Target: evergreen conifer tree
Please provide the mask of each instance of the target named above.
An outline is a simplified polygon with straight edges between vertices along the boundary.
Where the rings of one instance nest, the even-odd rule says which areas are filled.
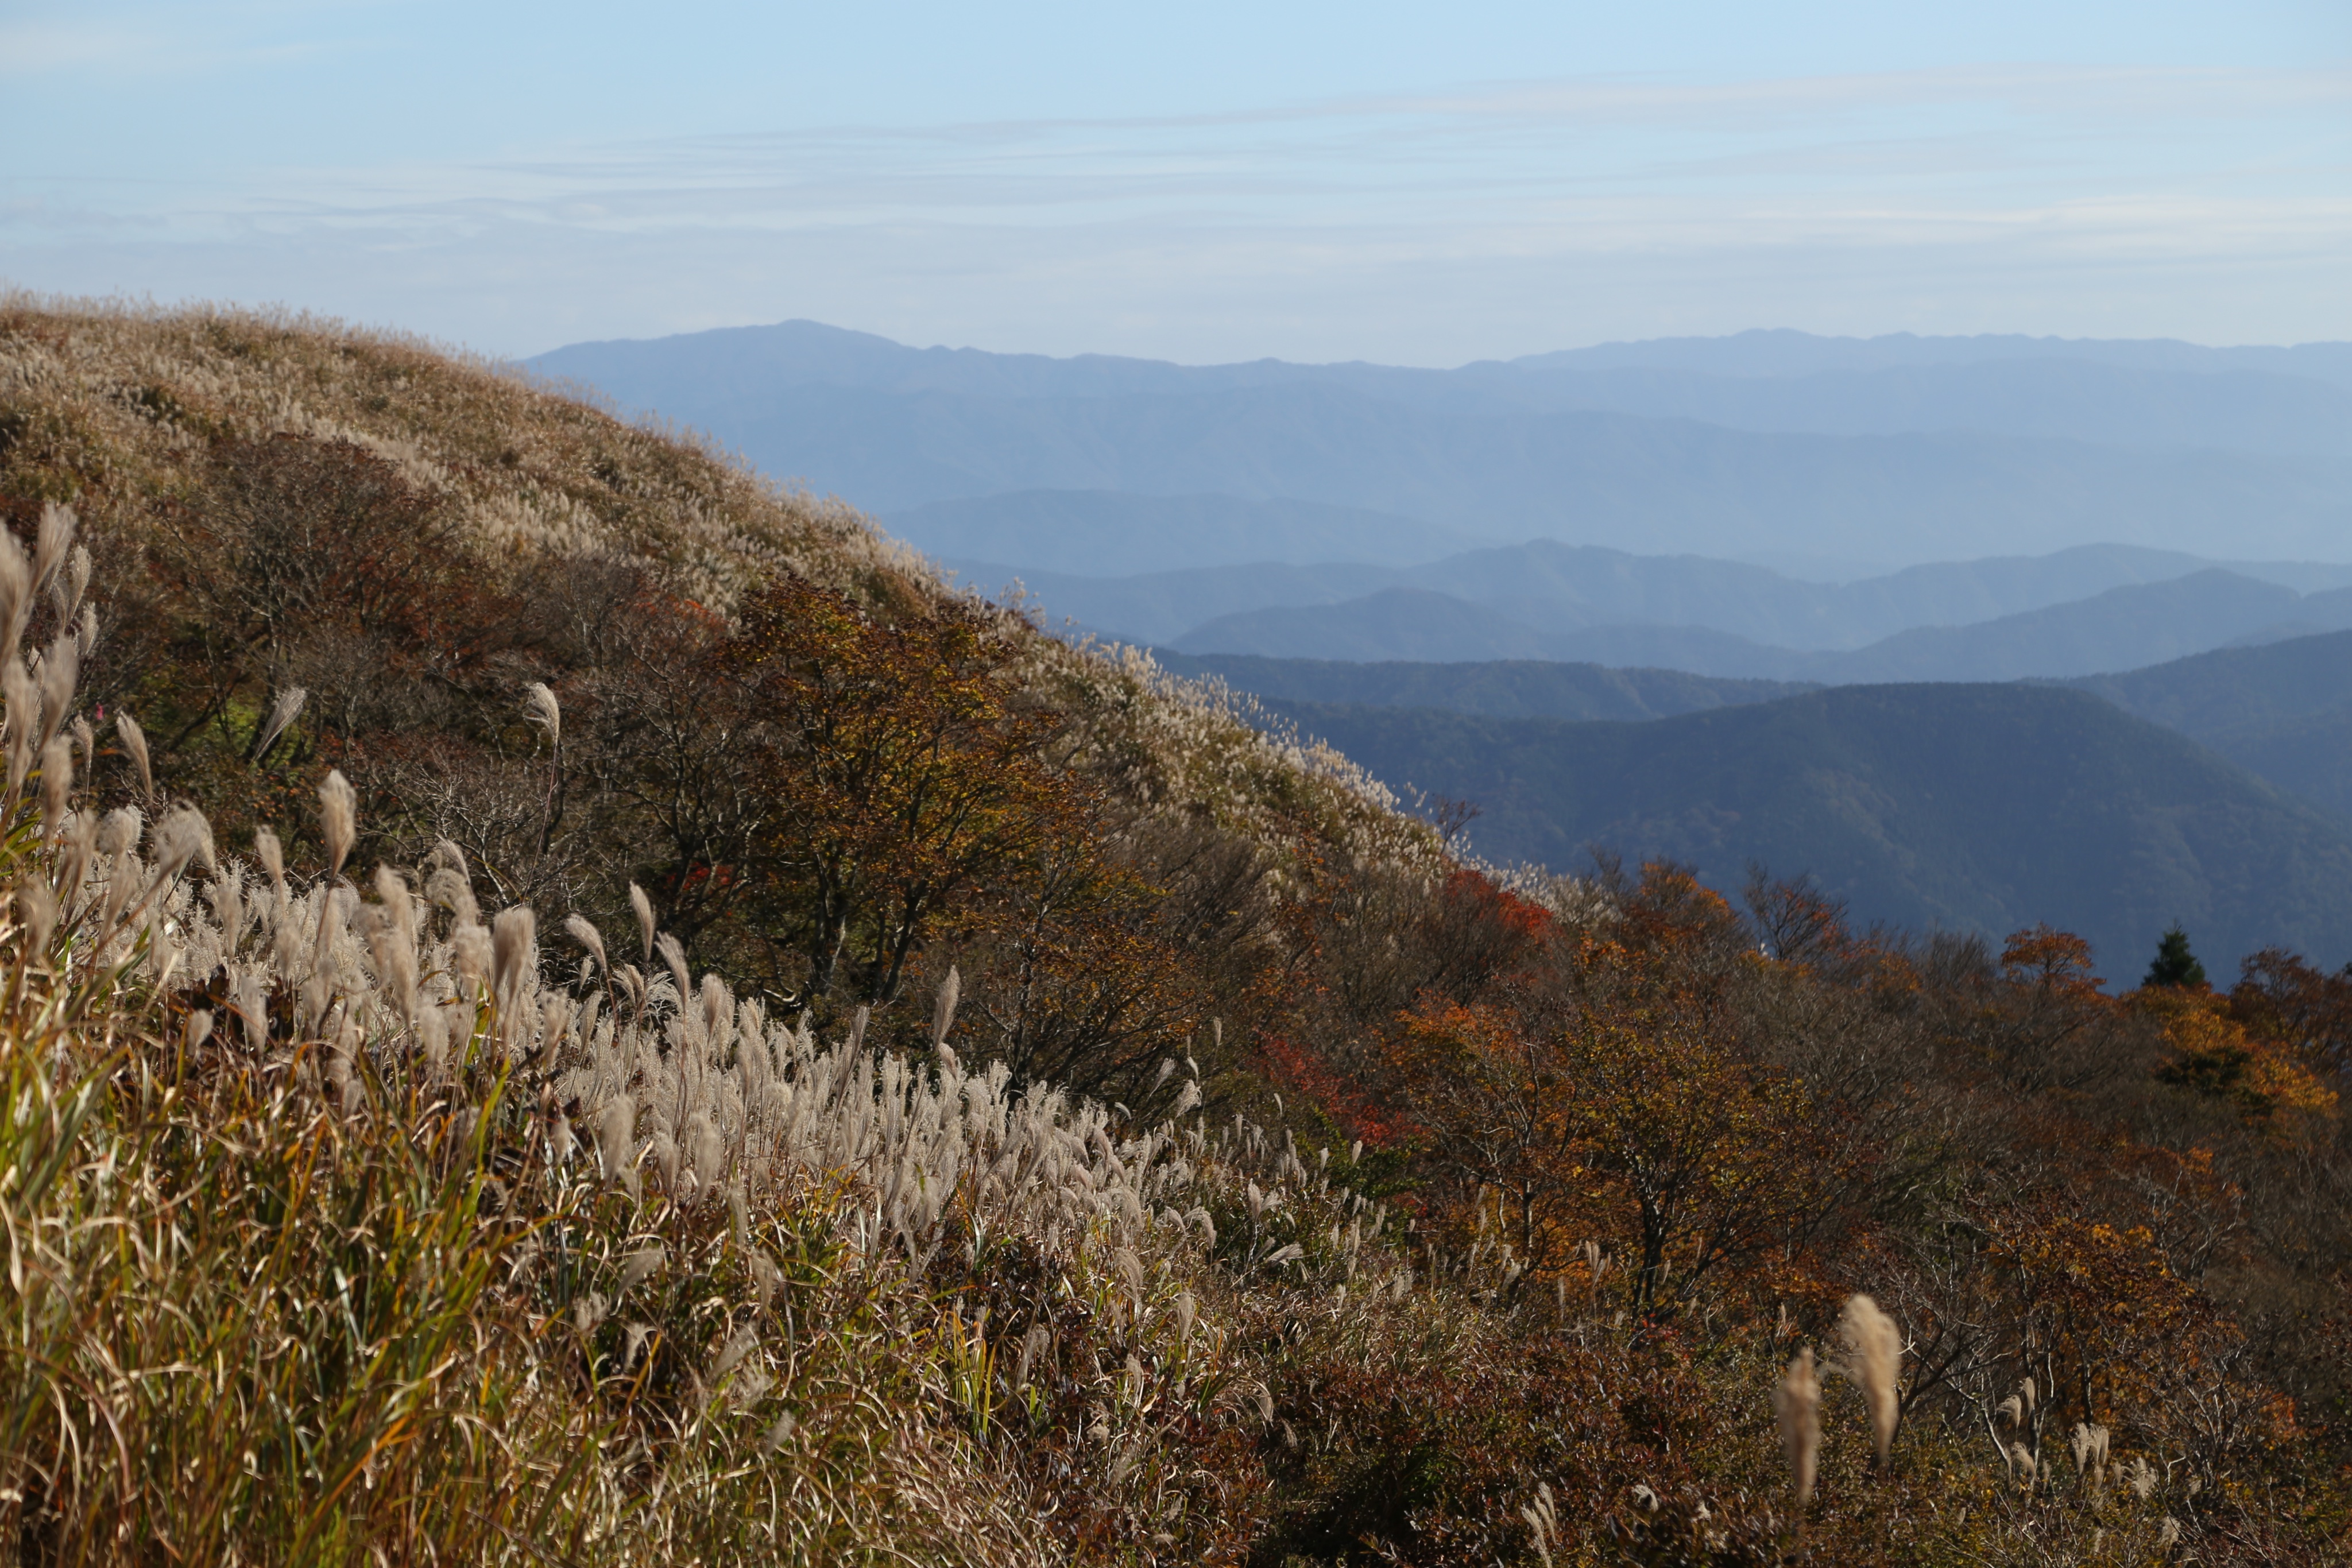
[[[2209,988],[2209,981],[2201,964],[2192,952],[2186,931],[2176,922],[2162,935],[2157,954],[2143,982],[2144,987],[2182,989],[2201,989]]]

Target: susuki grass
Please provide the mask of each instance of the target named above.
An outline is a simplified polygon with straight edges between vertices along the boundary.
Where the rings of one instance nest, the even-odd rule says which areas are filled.
[[[1207,1264],[1218,1225],[1202,1201],[1236,1136],[1260,1168],[1224,1243],[1241,1271],[1278,1270],[1301,1256],[1270,1218],[1307,1185],[1304,1165],[1244,1131],[1122,1130],[1107,1110],[1036,1085],[1016,1094],[1003,1067],[968,1072],[947,1046],[953,983],[940,997],[933,1061],[874,1054],[856,1037],[826,1045],[699,977],[649,916],[625,961],[575,919],[565,953],[542,953],[529,909],[483,912],[453,850],[417,870],[375,869],[368,895],[341,872],[355,833],[351,794],[339,774],[320,793],[329,872],[306,886],[265,833],[258,867],[218,858],[203,819],[74,810],[73,750],[52,743],[73,705],[66,643],[5,710],[14,757],[39,753],[6,800],[5,1124],[10,1350],[0,1514],[25,1561],[1016,1560],[1056,1555],[1022,1448],[1044,1434],[1088,1458],[1079,1540],[1229,1535],[1240,1520],[1149,1458],[1171,1432],[1263,1423],[1264,1391],[1250,1389],[1196,1297],[1172,1281]],[[45,592],[52,563],[28,566],[0,534],[0,591]],[[121,749],[135,760],[137,730],[117,718]]]

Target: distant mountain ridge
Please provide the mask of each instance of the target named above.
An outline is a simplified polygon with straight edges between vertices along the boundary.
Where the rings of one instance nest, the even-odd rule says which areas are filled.
[[[1464,551],[1402,569],[1358,561],[1311,565],[1283,559],[1269,541],[1265,555],[1244,566],[1198,566],[1113,578],[1030,568],[939,550],[970,582],[990,591],[1019,579],[1035,594],[1049,618],[1064,616],[1125,640],[1171,644],[1219,616],[1344,601],[1395,587],[1443,593],[1487,606],[1532,631],[1648,624],[1696,626],[1769,646],[1811,651],[1857,648],[1912,627],[1969,624],[2090,598],[2116,587],[2181,579],[2219,564],[2185,554],[2113,545],[2082,547],[2044,556],[1939,563],[1842,584],[1806,581],[1751,564],[1695,557],[1650,557],[1544,540]],[[2236,575],[2312,591],[2352,585],[2352,568],[2307,563],[2229,563]],[[1069,554],[1082,559],[1095,547],[1089,522]],[[1297,656],[1340,656],[1303,645],[1282,650]],[[1147,541],[1145,548],[1181,549],[1181,538]],[[939,535],[913,534],[913,542],[936,549]],[[1131,549],[1114,537],[1099,549]],[[1402,657],[1393,649],[1356,656]]]
[[[1159,650],[1157,660],[1174,674],[1223,681],[1234,689],[1282,702],[1434,707],[1494,717],[1543,717],[1579,720],[1646,720],[1718,707],[1774,700],[1809,688],[1788,683],[1715,679],[1676,671],[1534,661],[1465,664],[1398,662],[1371,664],[1318,660],[1279,660],[1244,655],[1188,656]]]
[[[2176,340],[2087,340],[2018,334],[1923,335],[1901,332],[1868,338],[1822,336],[1790,329],[1759,329],[1721,336],[1622,341],[1520,357],[1507,363],[1522,370],[1631,367],[1701,370],[1726,375],[1787,376],[1829,371],[2041,360],[2081,361],[2137,370],[2202,373],[2228,371],[2258,371],[2320,380],[2352,390],[2352,343],[2315,342],[2292,346],[2210,347]]]
[[[1227,495],[1136,496],[1113,491],[1031,490],[939,501],[883,517],[888,530],[934,556],[954,563],[989,563],[989,570],[1018,573],[1047,567],[1055,577],[1113,579],[1202,570],[1203,561],[1245,560],[1249,566],[1224,570],[1248,573],[1259,564],[1400,567],[1432,561],[1496,541],[1389,513],[1284,499],[1255,500]]]
[[[1781,553],[1907,562],[2115,540],[2197,550],[2226,532],[2250,556],[2322,556],[2352,533],[2352,465],[2344,455],[2347,387],[2335,344],[2268,351],[2016,340],[1815,340],[1670,344],[1436,371],[1369,365],[1183,366],[1093,355],[1066,360],[909,347],[796,321],[645,342],[574,345],[541,357],[532,369],[594,385],[619,402],[705,429],[767,469],[886,514],[1012,491],[1093,490],[1155,497],[1214,495],[1370,510],[1478,537],[1529,538],[1733,557]],[[1760,408],[1752,386],[1727,384],[1763,364],[1780,378]],[[1894,371],[1902,383],[1853,383]]]
[[[2352,588],[2305,594],[2215,568],[2165,580],[2126,584],[2087,598],[1958,626],[1913,627],[1850,651],[1817,651],[1772,646],[1711,627],[1651,623],[1565,626],[1548,631],[1513,616],[1509,601],[1481,604],[1428,588],[1389,588],[1338,602],[1233,612],[1209,621],[1172,640],[1180,653],[1248,653],[1269,657],[1465,661],[1536,659],[1681,669],[1706,675],[1837,685],[1918,680],[1963,681],[2074,676],[2139,667],[2245,640],[2274,640],[2315,631],[2352,628]]]

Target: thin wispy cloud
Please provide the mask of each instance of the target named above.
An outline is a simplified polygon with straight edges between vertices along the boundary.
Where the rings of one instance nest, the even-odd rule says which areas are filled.
[[[583,300],[520,301],[505,279],[571,246],[555,276],[580,278],[640,331],[802,314],[943,338],[949,312],[914,303],[924,293],[1045,347],[1185,354],[1182,342],[1297,354],[1328,348],[1436,361],[1572,341],[1571,304],[1545,298],[1572,282],[1583,300],[1650,298],[1668,274],[1762,288],[1724,329],[1767,320],[1852,329],[1844,313],[1908,276],[1933,297],[1958,269],[1979,268],[1980,319],[1945,300],[1945,325],[2064,329],[2060,321],[2017,319],[2016,287],[2038,311],[2086,303],[2088,264],[2116,268],[2100,308],[2137,298],[2132,268],[2221,272],[2251,264],[2273,288],[2301,268],[2352,264],[2351,70],[2026,66],[1702,81],[1626,76],[1502,82],[1434,94],[1349,96],[1217,114],[1003,119],[928,126],[855,125],[543,145],[497,157],[232,170],[165,186],[17,179],[0,219],[0,267],[106,254],[131,233],[143,264],[180,250],[199,272],[271,252],[265,271],[325,264],[362,314],[386,255],[435,258],[423,287],[456,332],[508,350],[560,341]],[[2263,322],[2211,309],[2204,331],[2253,337]],[[1489,341],[1475,320],[1517,309],[1518,340]],[[1457,346],[1441,350],[1426,333],[1447,301]],[[1386,286],[1379,343],[1364,343],[1362,317]],[[1887,274],[1858,298],[1849,273],[1866,260]],[[1167,341],[1167,321],[1204,309],[1216,313]],[[1282,342],[1243,344],[1271,319],[1285,321]],[[1788,271],[1799,255],[1816,269],[1811,287]],[[1235,309],[1254,277],[1267,298]]]

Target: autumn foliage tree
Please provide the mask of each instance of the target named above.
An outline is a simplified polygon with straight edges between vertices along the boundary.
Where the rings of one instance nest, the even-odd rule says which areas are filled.
[[[1491,1000],[1470,1003],[1431,998],[1403,1015],[1391,1035],[1388,1061],[1393,1091],[1403,1098],[1454,1196],[1490,1190],[1499,1197],[1516,1257],[1538,1277],[1557,1273],[1592,1239],[1628,1260],[1633,1307],[1651,1313],[1689,1296],[1709,1273],[1755,1260],[1818,1214],[1823,1192],[1801,1150],[1811,1106],[1801,1085],[1748,1048],[1723,984],[1702,955],[1721,911],[1672,867],[1653,867],[1619,921],[1600,930],[1559,934],[1541,967]]]
[[[808,995],[883,1004],[898,997],[911,959],[943,921],[983,918],[997,890],[1033,869],[1057,831],[1068,829],[1073,803],[1041,753],[1052,717],[1020,703],[1013,680],[1014,650],[978,610],[950,603],[913,606],[887,623],[840,594],[788,576],[745,607],[720,662],[754,737],[744,763],[771,805],[751,846],[744,915],[772,947],[797,955]]]

